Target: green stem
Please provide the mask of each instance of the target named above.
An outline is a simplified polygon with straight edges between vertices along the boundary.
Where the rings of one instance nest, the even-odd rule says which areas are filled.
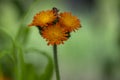
[[[56,80],[60,80],[60,78],[59,67],[58,63],[57,52],[57,45],[54,45],[53,48],[54,62],[56,75]]]
[[[14,43],[13,50],[15,63],[15,80],[23,80],[24,70],[23,72],[24,66],[24,62],[22,48],[19,46],[18,45],[15,41]]]

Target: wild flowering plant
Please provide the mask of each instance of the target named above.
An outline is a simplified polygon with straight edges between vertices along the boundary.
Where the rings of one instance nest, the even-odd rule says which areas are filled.
[[[40,34],[48,43],[48,45],[52,45],[53,46],[54,60],[55,65],[56,75],[57,80],[60,80],[59,68],[58,64],[57,55],[57,45],[65,43],[63,42],[67,40],[68,40],[70,36],[70,33],[74,31],[79,29],[81,26],[80,21],[77,17],[72,15],[71,12],[61,12],[60,14],[58,9],[54,7],[54,8],[51,9],[53,10],[42,11],[40,12],[35,15],[33,20],[31,24],[28,25],[31,26],[35,26],[39,29],[40,33]]]

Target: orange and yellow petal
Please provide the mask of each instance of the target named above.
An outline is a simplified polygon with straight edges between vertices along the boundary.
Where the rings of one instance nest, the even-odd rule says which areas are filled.
[[[80,27],[80,20],[75,16],[74,16],[69,12],[63,12],[65,13],[60,13],[60,16],[59,21],[61,25],[65,28],[65,30],[69,32],[74,31]]]
[[[56,12],[55,14],[53,10],[46,10],[48,11],[44,11],[37,13],[34,17],[34,18],[32,22],[29,26],[40,26],[41,27],[48,26],[48,24],[50,24],[55,21],[56,17],[57,19]]]
[[[61,28],[60,24],[54,24],[56,25],[51,25],[43,30],[42,33],[42,37],[46,39],[47,42],[48,40],[48,45],[53,45],[64,44],[62,43],[68,39],[67,37],[69,35],[67,34],[66,33],[62,27]]]

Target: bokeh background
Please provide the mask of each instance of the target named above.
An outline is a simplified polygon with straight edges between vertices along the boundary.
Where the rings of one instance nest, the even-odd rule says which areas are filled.
[[[28,25],[32,20],[34,15],[40,11],[43,10],[53,9],[51,8],[56,7],[61,11],[59,12],[72,12],[72,14],[78,16],[81,22],[82,26],[79,30],[72,33],[70,39],[66,41],[64,45],[59,45],[58,48],[59,67],[60,67],[61,80],[120,80],[120,0],[0,0],[0,80],[56,80],[54,72],[52,46],[47,46],[47,42],[39,35],[39,30],[35,27],[28,27]]]

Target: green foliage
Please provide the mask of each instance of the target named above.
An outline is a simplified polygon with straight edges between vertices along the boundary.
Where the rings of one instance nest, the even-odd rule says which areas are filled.
[[[9,5],[9,9],[11,9],[11,11],[7,10],[7,8],[3,8],[6,9],[1,11],[4,13],[4,11],[8,12],[8,14],[4,14],[0,13],[0,15],[6,16],[7,15],[12,12],[12,13],[14,12],[18,15],[9,15],[10,17],[14,16],[14,18],[8,24],[5,24],[7,20],[6,18],[2,17],[0,20],[0,77],[2,73],[2,75],[7,76],[13,80],[50,80],[52,78],[53,72],[53,62],[51,57],[48,53],[44,52],[41,51],[39,47],[39,49],[33,48],[28,49],[28,44],[30,32],[30,28],[26,25],[24,26],[22,22],[23,21],[21,21],[19,26],[19,23],[18,24],[14,24],[16,21],[16,20],[20,21],[21,20],[24,20],[25,15],[27,14],[25,9],[23,8],[27,5],[22,6],[24,2],[25,1],[21,2],[18,0],[14,0],[9,3],[9,2],[0,1],[3,3],[0,3],[1,4],[6,4],[0,6],[0,11],[2,8],[3,7],[8,7]],[[40,56],[41,64],[39,63],[38,59],[33,58],[29,59],[28,58],[30,53],[31,56],[31,53],[36,56]],[[13,9],[13,5],[17,7],[16,9]],[[36,62],[32,62],[32,61],[37,60]],[[12,22],[13,24],[13,26],[11,28]],[[18,29],[14,28],[17,27]],[[29,5],[26,6],[29,7]],[[44,67],[39,67],[42,66]],[[8,5],[6,5],[7,3]],[[26,9],[28,9],[27,7]],[[38,71],[39,69],[39,73]],[[8,20],[9,22],[9,19]],[[13,32],[14,31],[16,32]],[[28,62],[30,63],[27,63]],[[34,64],[35,63],[37,64]]]
[[[0,56],[0,63],[1,69],[4,75],[8,74],[9,72],[10,77],[14,78],[16,80],[35,80],[33,79],[40,80],[50,80],[52,76],[53,72],[53,67],[52,58],[46,53],[39,50],[33,48],[29,49],[25,49],[25,41],[27,42],[26,38],[28,33],[26,32],[29,32],[27,27],[26,29],[24,28],[18,35],[20,36],[15,40],[14,41],[11,37],[1,30],[0,35],[1,44],[0,47],[1,45]],[[24,55],[27,53],[28,54],[32,52],[34,55],[34,53],[41,54],[38,56],[43,55],[47,60],[47,64],[45,68],[44,67],[44,72],[40,74],[37,74],[37,73],[33,64],[34,63],[25,63]]]

